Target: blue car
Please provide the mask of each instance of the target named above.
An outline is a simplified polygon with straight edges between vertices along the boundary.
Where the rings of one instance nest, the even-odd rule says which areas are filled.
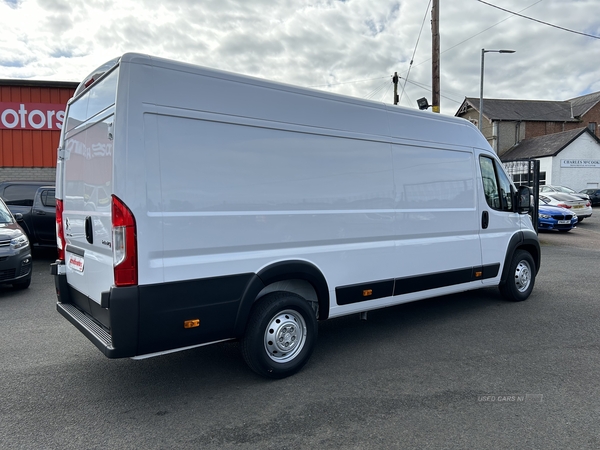
[[[558,207],[540,203],[539,207],[538,222],[538,230],[551,230],[555,229],[564,232],[568,232],[575,226],[578,221],[578,217],[566,208]]]

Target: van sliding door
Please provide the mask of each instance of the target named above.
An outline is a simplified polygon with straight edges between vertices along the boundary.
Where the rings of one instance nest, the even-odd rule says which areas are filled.
[[[398,228],[397,257],[401,266],[399,272],[409,285],[411,276],[422,276],[423,284],[432,287],[446,287],[473,281],[471,274],[481,263],[481,252],[480,247],[474,173],[475,167],[473,153],[439,148],[393,145],[393,158],[396,193],[396,221]],[[407,287],[402,292],[410,293],[418,287]],[[402,290],[401,283],[395,283]]]

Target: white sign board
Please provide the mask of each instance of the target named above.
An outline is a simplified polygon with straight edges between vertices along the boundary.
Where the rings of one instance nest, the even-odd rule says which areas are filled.
[[[600,168],[600,159],[561,159],[561,167],[574,168]]]

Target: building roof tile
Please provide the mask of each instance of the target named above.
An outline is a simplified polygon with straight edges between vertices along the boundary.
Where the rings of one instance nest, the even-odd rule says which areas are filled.
[[[572,130],[536,137],[524,140],[510,149],[501,156],[501,161],[508,161],[547,157],[555,156],[583,134],[587,133],[600,143],[600,140],[587,128],[580,128]]]

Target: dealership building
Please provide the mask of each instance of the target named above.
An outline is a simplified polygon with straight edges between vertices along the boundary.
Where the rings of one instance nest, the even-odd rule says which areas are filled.
[[[29,180],[54,181],[58,146],[61,128],[64,120],[66,103],[73,95],[78,83],[13,79],[7,80],[0,79],[0,181],[9,180]]]

